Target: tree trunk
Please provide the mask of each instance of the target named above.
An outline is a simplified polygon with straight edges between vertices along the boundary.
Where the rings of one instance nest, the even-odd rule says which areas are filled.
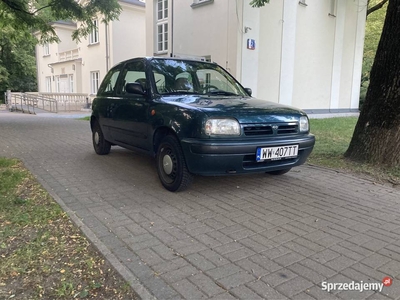
[[[394,166],[400,166],[400,0],[389,0],[386,17],[381,37],[374,62],[371,70],[370,83],[364,104],[361,110],[359,118],[349,147],[345,154],[346,157],[354,160]]]

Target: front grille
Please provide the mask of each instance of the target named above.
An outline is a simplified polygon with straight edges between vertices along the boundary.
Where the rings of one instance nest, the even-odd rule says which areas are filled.
[[[273,133],[272,127],[270,126],[247,126],[249,127],[244,127],[244,134],[247,136],[251,136],[268,135],[272,135]]]
[[[287,123],[285,124],[262,124],[248,125],[244,125],[243,130],[245,136],[262,136],[275,135],[273,134],[279,135],[283,135],[294,134],[298,133],[298,124],[296,123]]]
[[[298,125],[296,124],[293,124],[289,125],[282,125],[278,127],[277,135],[278,134],[290,134],[297,133],[298,131]]]

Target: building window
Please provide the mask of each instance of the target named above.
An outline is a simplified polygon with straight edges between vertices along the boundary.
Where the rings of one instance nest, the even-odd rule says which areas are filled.
[[[99,43],[99,39],[98,24],[98,20],[93,20],[93,26],[94,26],[90,34],[89,35],[89,44],[95,44]]]
[[[156,29],[157,27],[157,38],[156,42],[157,44],[156,48],[158,53],[167,52],[168,50],[168,0],[157,0],[156,10],[157,16]]]
[[[43,53],[44,56],[48,56],[50,55],[50,51],[49,44],[47,43],[43,45],[43,51],[44,55]]]
[[[45,86],[46,92],[52,92],[51,81],[51,76],[47,76],[49,77],[45,77]]]
[[[73,74],[69,75],[69,91],[70,93],[74,93],[74,84],[73,75],[71,75]]]
[[[100,74],[99,76],[99,71],[95,71],[90,73],[91,85],[91,94],[97,94],[99,86],[99,80]]]

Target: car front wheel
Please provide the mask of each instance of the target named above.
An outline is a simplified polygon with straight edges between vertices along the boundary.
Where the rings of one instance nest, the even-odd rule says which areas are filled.
[[[96,121],[93,127],[92,132],[92,136],[93,146],[96,153],[100,155],[104,155],[109,154],[111,148],[111,144],[106,140],[105,139],[102,131],[98,122]]]
[[[166,189],[170,191],[175,192],[181,191],[188,187],[192,180],[192,176],[187,169],[187,168],[182,149],[177,139],[173,135],[168,135],[163,138],[158,148],[157,155],[157,169],[160,180],[162,184]]]

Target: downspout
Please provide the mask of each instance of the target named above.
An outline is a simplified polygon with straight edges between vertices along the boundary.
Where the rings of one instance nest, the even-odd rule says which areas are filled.
[[[174,29],[174,0],[171,0],[171,50],[170,57],[173,57],[174,49],[174,43],[173,45],[174,37]]]
[[[106,57],[106,74],[109,70],[109,49],[108,32],[108,28],[109,28],[107,23],[105,23],[105,35]]]

